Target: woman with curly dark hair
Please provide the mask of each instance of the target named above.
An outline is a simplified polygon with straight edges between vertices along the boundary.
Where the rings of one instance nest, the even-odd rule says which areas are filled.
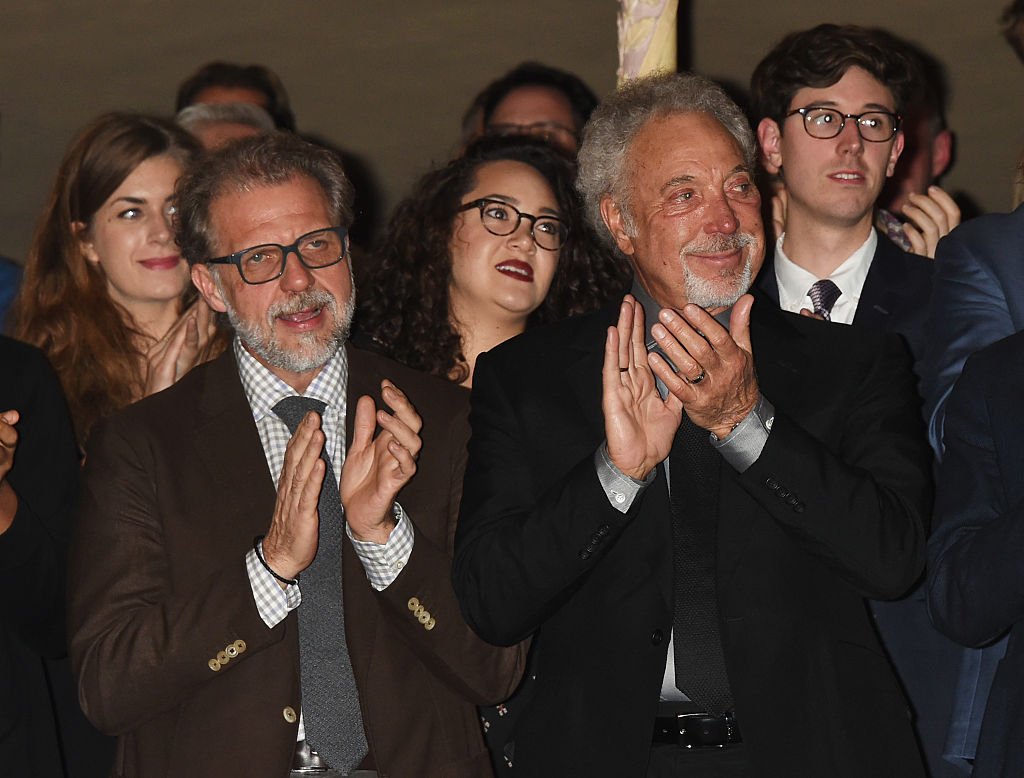
[[[79,133],[62,161],[53,190],[38,225],[25,266],[24,279],[12,312],[14,336],[43,349],[59,376],[81,445],[97,420],[147,395],[165,388],[223,344],[216,336],[214,313],[195,295],[187,267],[175,244],[171,222],[174,186],[185,164],[200,150],[195,139],[169,121],[131,113],[108,113],[96,119]]]
[[[361,332],[373,339],[375,347],[398,361],[470,387],[477,356],[532,325],[587,312],[627,291],[629,272],[592,239],[573,188],[574,165],[567,157],[542,141],[517,137],[484,139],[470,146],[465,155],[427,173],[398,207],[376,252],[376,263],[364,285],[359,320]]]

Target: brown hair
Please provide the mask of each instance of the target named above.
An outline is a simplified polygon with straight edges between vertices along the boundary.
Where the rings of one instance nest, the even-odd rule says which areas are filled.
[[[331,150],[311,143],[291,133],[280,131],[241,139],[202,157],[187,169],[176,186],[176,240],[182,254],[190,265],[205,262],[214,257],[215,237],[210,217],[211,206],[217,197],[229,191],[243,191],[255,186],[271,186],[285,183],[293,179],[305,177],[318,182],[327,200],[335,226],[350,227],[354,218],[353,206],[354,191],[336,154]]]
[[[13,333],[20,339],[42,348],[59,375],[80,441],[84,441],[95,421],[132,402],[142,391],[145,379],[139,368],[139,331],[129,312],[111,298],[101,266],[87,261],[81,248],[81,224],[89,225],[96,212],[118,187],[143,161],[167,153],[183,162],[199,149],[193,138],[169,121],[130,113],[108,113],[84,128],[72,143],[59,168],[57,178],[35,232],[26,263],[22,287],[12,309]]]
[[[851,67],[859,67],[889,89],[893,96],[897,115],[904,112],[911,97],[916,73],[915,64],[907,57],[904,45],[887,31],[850,25],[821,24],[811,29],[792,33],[779,42],[757,66],[751,78],[751,99],[755,122],[768,117],[781,124],[797,91],[806,87],[821,88],[836,84]]]

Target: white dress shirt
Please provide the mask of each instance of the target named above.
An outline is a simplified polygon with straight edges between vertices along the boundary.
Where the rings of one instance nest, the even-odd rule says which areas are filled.
[[[873,227],[866,241],[827,277],[840,289],[841,294],[833,306],[830,316],[831,322],[852,324],[865,280],[873,260],[878,240],[877,232]],[[813,304],[808,294],[811,287],[815,282],[822,280],[788,258],[783,249],[785,234],[778,238],[775,249],[774,269],[778,286],[780,307],[784,310],[797,313],[804,308],[813,311]]]

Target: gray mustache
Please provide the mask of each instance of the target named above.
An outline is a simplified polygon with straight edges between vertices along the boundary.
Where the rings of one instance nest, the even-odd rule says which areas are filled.
[[[730,235],[720,234],[709,237],[699,244],[695,245],[688,245],[684,253],[695,253],[700,254],[736,251],[756,242],[754,236],[749,233],[735,233]]]
[[[268,310],[267,315],[270,320],[278,316],[294,314],[310,308],[325,308],[331,306],[335,303],[335,296],[324,290],[308,290],[285,300],[272,304]]]

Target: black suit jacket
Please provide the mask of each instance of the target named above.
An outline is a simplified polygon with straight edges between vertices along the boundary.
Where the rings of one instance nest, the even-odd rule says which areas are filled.
[[[929,622],[923,584],[919,586],[899,601],[872,602],[872,608],[883,643],[894,664],[914,711],[915,727],[933,778],[959,775],[959,770],[942,759],[963,650],[938,633]],[[858,331],[872,330],[897,333],[905,339],[913,355],[919,374],[928,342],[927,316],[934,271],[933,261],[903,251],[879,232],[877,247],[862,290],[852,325]],[[778,303],[778,288],[773,262],[767,261],[758,278],[758,287]]]
[[[102,729],[120,735],[117,776],[237,776],[277,778],[287,774],[295,744],[300,697],[297,610],[270,630],[259,616],[243,562],[255,535],[266,532],[273,513],[276,492],[231,349],[223,357],[197,368],[172,387],[104,421],[92,435],[70,565],[71,654],[85,711]],[[415,527],[415,547],[406,567],[385,591],[374,592],[349,541],[343,544],[343,588],[347,639],[373,764],[382,776],[474,778],[491,775],[474,705],[504,700],[515,687],[523,660],[521,649],[501,650],[482,642],[463,621],[450,583],[450,558],[465,458],[465,396],[457,387],[368,352],[349,347],[348,440],[358,396],[369,394],[381,408],[380,379],[388,377],[406,393],[423,419],[423,445],[415,476],[398,497]],[[240,640],[245,650],[214,672],[209,660]]]
[[[18,508],[11,527],[0,536],[0,585],[6,593],[0,600],[0,775],[46,777],[106,775],[111,761],[111,744],[88,726],[79,709],[66,658],[64,595],[66,552],[78,483],[79,459],[72,426],[57,377],[43,355],[35,348],[0,336],[0,410],[19,410],[19,440],[12,469],[6,477],[18,496]]]
[[[878,234],[877,247],[864,283],[852,326],[871,328],[900,334],[906,339],[916,362],[922,358],[926,341],[925,321],[932,287],[933,261],[903,251],[882,234]],[[778,304],[779,294],[772,250],[763,265],[756,282],[757,288]]]
[[[935,626],[965,646],[982,647],[1009,632],[1008,647],[995,675],[987,701],[973,774],[977,778],[1024,775],[1024,586],[1024,470],[1024,414],[1020,403],[1024,393],[1024,334],[1017,333],[969,357],[945,408],[945,449],[936,501],[936,530],[929,544],[929,603]]]
[[[761,390],[777,410],[768,442],[757,462],[742,474],[723,466],[719,491],[718,594],[724,650],[744,739],[759,776],[909,776],[921,774],[905,703],[871,625],[863,597],[897,597],[919,575],[924,559],[923,515],[929,506],[928,452],[923,439],[912,378],[903,344],[883,336],[852,337],[846,329],[782,313],[762,299],[754,306],[752,339]],[[525,775],[642,776],[647,758],[672,623],[672,548],[668,498],[663,470],[624,516],[609,505],[595,473],[594,455],[604,438],[600,375],[606,327],[615,321],[616,309],[530,331],[480,357],[474,378],[470,452],[458,532],[454,581],[467,618],[485,639],[506,645],[533,634],[538,676],[534,697],[516,734],[515,771]]]

